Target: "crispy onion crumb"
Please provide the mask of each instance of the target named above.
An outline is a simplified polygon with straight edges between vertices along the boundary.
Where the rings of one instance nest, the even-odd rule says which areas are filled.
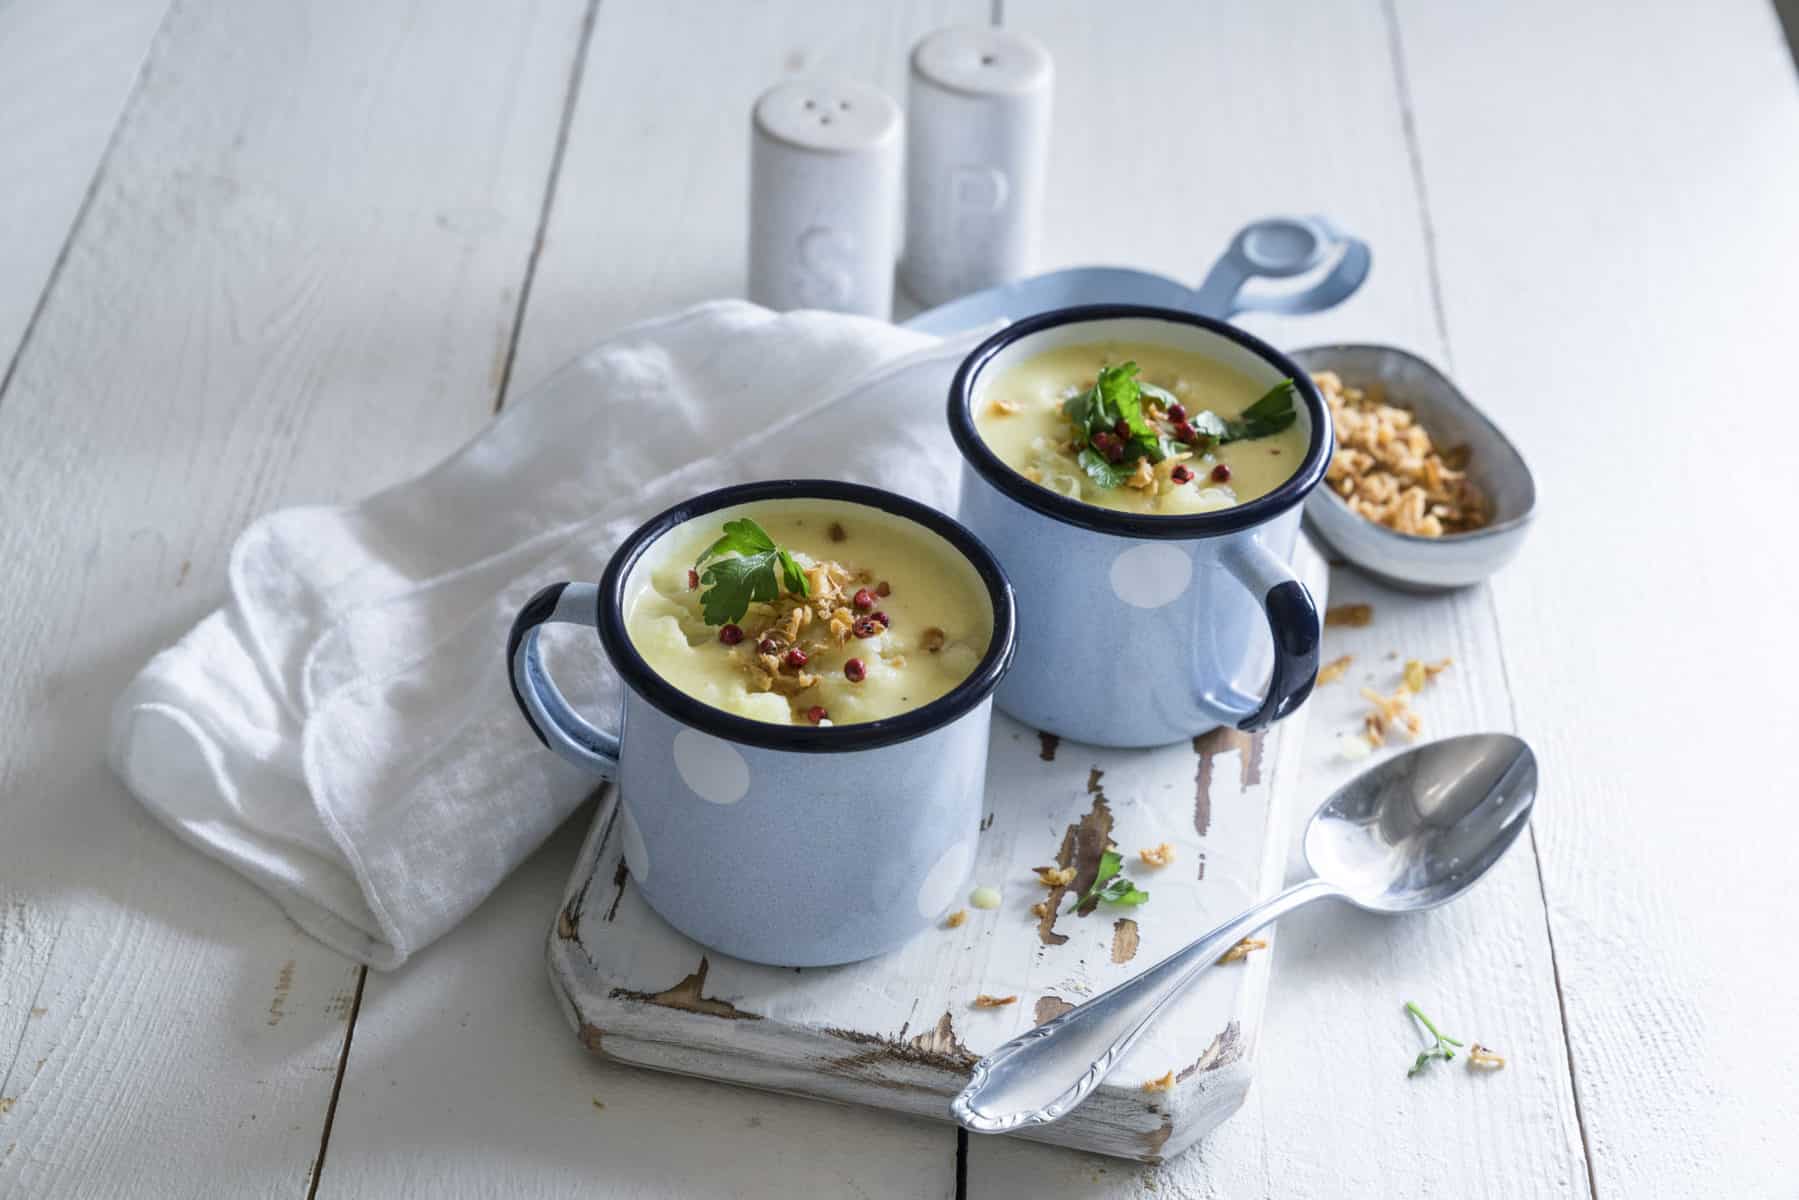
[[[1247,937],[1237,942],[1215,961],[1217,966],[1244,960],[1251,952],[1268,948],[1268,942],[1260,938]]]
[[[1175,852],[1174,846],[1166,841],[1154,847],[1144,849],[1139,851],[1139,858],[1145,866],[1156,868],[1164,867],[1174,860]]]

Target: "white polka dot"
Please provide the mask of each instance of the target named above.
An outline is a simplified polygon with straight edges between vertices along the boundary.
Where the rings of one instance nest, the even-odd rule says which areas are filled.
[[[1110,567],[1110,582],[1115,593],[1124,603],[1138,608],[1151,609],[1166,606],[1188,590],[1194,568],[1188,554],[1177,546],[1154,541],[1134,546],[1118,555]]]
[[[955,896],[972,865],[974,841],[970,839],[954,845],[944,853],[926,875],[917,892],[917,906],[922,917],[933,920],[947,908]]]
[[[747,793],[750,781],[749,767],[739,751],[727,742],[692,729],[683,729],[673,740],[673,756],[679,775],[691,790],[702,799],[721,805],[737,803]]]
[[[621,836],[624,858],[631,875],[640,884],[648,882],[651,866],[641,833],[628,807],[621,802],[621,813],[622,829]]]

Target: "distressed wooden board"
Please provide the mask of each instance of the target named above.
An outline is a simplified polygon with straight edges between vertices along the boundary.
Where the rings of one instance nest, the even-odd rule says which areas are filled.
[[[222,601],[226,553],[242,525],[279,503],[343,500],[423,468],[480,426],[493,408],[495,351],[502,352],[539,213],[583,7],[566,1],[521,12],[462,2],[412,12],[392,5],[182,3],[168,17],[62,267],[0,400],[0,546],[9,570],[0,598],[0,1026],[0,1196],[303,1196],[319,1152],[362,971],[306,936],[252,885],[182,845],[130,798],[100,760],[110,705],[149,655]]]
[[[1303,712],[1259,736],[1224,729],[1175,746],[1139,751],[1106,750],[1041,735],[997,713],[988,768],[987,807],[971,884],[1002,889],[999,910],[973,909],[961,929],[929,929],[895,952],[849,966],[801,971],[749,964],[705,951],[661,921],[631,886],[608,805],[602,809],[578,862],[548,946],[552,976],[580,1042],[595,1053],[633,1064],[940,1118],[977,1058],[1029,1027],[1131,976],[1278,888],[1287,851],[1284,795],[1296,786]],[[1020,1136],[1148,1161],[1177,1153],[1240,1107],[1252,1079],[1270,956],[1264,953],[1203,976],[1120,1062],[1107,1082],[1068,1119]],[[1110,842],[1153,898],[1143,907],[1035,917],[1028,910],[1048,895],[1067,908],[1062,889],[1045,890],[1031,868],[1052,862],[1090,870]],[[1302,538],[1295,567],[1321,599],[1328,579],[1319,555]],[[1174,864],[1154,871],[1136,860],[1135,851],[1164,842],[1177,847]],[[1170,1093],[1146,1093],[1140,1085],[1173,1070],[1179,1081]],[[1004,1009],[976,1009],[972,1001],[981,993],[1019,998]]]

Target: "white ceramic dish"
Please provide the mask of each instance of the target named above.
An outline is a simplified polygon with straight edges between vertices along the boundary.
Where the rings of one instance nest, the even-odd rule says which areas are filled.
[[[1380,345],[1344,344],[1310,347],[1289,355],[1307,372],[1334,370],[1347,385],[1361,387],[1373,383],[1384,387],[1389,402],[1411,408],[1440,445],[1468,445],[1472,452],[1468,474],[1494,505],[1492,523],[1476,531],[1432,539],[1399,533],[1354,514],[1328,484],[1313,491],[1305,506],[1307,523],[1318,537],[1346,559],[1383,582],[1409,590],[1437,591],[1467,586],[1487,578],[1513,558],[1521,546],[1536,512],[1536,490],[1533,477],[1521,454],[1500,429],[1434,365],[1406,351]]]

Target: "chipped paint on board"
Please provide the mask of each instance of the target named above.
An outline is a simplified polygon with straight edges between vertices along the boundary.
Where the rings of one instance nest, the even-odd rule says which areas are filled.
[[[731,1020],[762,1020],[761,1014],[740,1010],[730,1002],[702,994],[709,969],[709,958],[702,956],[697,969],[666,990],[651,993],[614,987],[609,993],[610,998],[630,1000],[645,1004]]]

